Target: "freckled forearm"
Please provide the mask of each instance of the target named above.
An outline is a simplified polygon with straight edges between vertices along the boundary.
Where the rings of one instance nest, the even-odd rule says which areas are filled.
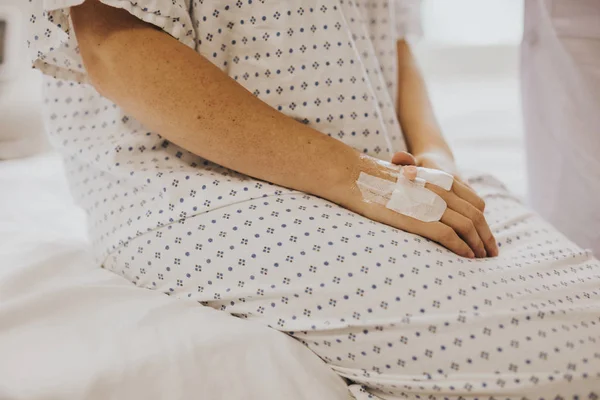
[[[89,2],[71,11],[83,58],[92,82],[102,95],[112,100],[150,129],[178,145],[200,156],[224,166],[248,175],[284,186],[314,194],[336,201],[334,187],[352,181],[360,159],[359,154],[348,146],[282,114],[257,98],[203,57],[166,34],[130,16],[125,12]]]

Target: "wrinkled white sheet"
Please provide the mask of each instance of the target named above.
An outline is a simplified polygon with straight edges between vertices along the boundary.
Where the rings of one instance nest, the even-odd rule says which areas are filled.
[[[239,320],[191,301],[176,300],[159,293],[138,288],[111,272],[92,267],[86,251],[84,214],[72,205],[57,156],[49,154],[26,159],[0,162],[0,399],[212,399],[349,399],[345,383],[305,347],[288,336],[250,322]]]

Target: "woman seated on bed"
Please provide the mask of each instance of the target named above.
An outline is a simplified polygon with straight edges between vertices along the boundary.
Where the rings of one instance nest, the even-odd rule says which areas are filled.
[[[357,384],[350,387],[355,397],[406,398],[591,398],[600,395],[599,310],[600,265],[524,208],[490,178],[471,181],[479,193],[487,193],[486,221],[481,195],[456,178],[446,188],[432,184],[442,173],[407,168],[401,171],[392,164],[415,165],[456,174],[452,154],[440,133],[423,82],[404,37],[414,28],[415,1],[383,0],[365,2],[294,0],[279,2],[268,0],[195,1],[181,0],[55,0],[51,3],[33,0],[29,42],[34,65],[46,74],[47,127],[65,160],[74,193],[87,212],[98,263],[141,286],[185,297],[288,333],[305,343],[337,372]],[[364,176],[391,188],[399,181],[442,206],[439,216],[401,212],[406,203],[388,206],[359,183]],[[415,173],[433,174],[424,189],[415,182]]]

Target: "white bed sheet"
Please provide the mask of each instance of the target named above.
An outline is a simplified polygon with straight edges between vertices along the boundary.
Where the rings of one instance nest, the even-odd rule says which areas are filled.
[[[93,267],[88,256],[83,213],[72,204],[62,173],[62,166],[56,154],[47,154],[26,159],[0,162],[0,399],[229,399],[348,399],[349,395],[343,380],[336,375],[316,356],[293,338],[254,323],[237,319],[190,301],[172,299],[162,294],[137,288],[122,278],[105,270]]]

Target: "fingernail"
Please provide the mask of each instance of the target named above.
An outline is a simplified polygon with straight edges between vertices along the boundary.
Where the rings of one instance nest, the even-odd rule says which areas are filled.
[[[468,257],[469,258],[475,258],[475,254],[471,251],[470,250]]]

